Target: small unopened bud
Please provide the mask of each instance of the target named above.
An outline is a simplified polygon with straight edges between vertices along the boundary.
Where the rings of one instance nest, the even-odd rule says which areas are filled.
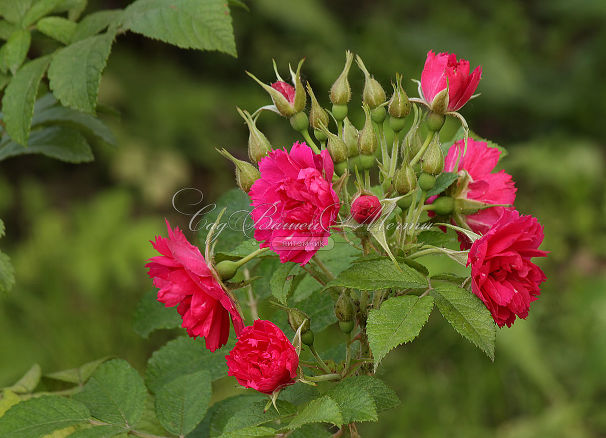
[[[336,318],[340,321],[352,321],[354,314],[354,307],[353,302],[349,295],[345,292],[342,292],[337,300],[335,304],[335,314]]]
[[[261,177],[259,170],[251,164],[245,161],[237,159],[224,149],[219,150],[217,149],[220,154],[234,163],[236,180],[238,187],[245,192],[248,193],[255,181]]]
[[[303,344],[310,346],[314,343],[314,335],[313,331],[309,330],[301,335],[301,340]]]
[[[336,135],[332,133],[322,124],[320,128],[328,138],[327,148],[332,158],[334,163],[340,163],[346,161],[348,156],[347,153],[347,147],[343,140]]]
[[[290,327],[296,332],[301,326],[301,334],[307,333],[310,329],[310,320],[307,314],[295,308],[288,308],[288,320]]]
[[[295,84],[295,94],[293,106],[296,113],[298,113],[304,110],[306,106],[307,95],[304,88],[301,77],[301,69],[305,59],[301,59],[297,67],[296,72],[293,72],[289,64],[289,68],[291,75],[292,82]]]
[[[309,121],[307,116],[305,112],[301,112],[294,114],[289,120],[291,125],[293,129],[299,132],[303,131],[307,129],[309,125]]]
[[[257,163],[272,151],[271,144],[267,138],[256,126],[255,120],[252,117],[247,111],[243,111],[237,107],[237,111],[247,124],[249,129],[248,150],[248,154],[251,161]]]
[[[469,215],[474,214],[481,210],[494,207],[507,207],[510,205],[502,204],[495,204],[478,201],[461,197],[457,197],[454,201],[454,209],[457,213],[465,215]]]
[[[438,132],[443,126],[445,122],[445,115],[430,111],[427,115],[426,122],[428,129],[432,132]]]
[[[434,97],[433,101],[430,105],[431,111],[440,114],[444,114],[448,111],[449,97],[449,92],[447,87],[441,91]]]
[[[419,186],[423,191],[427,191],[434,187],[436,180],[435,176],[432,175],[427,173],[421,173],[418,180]]]
[[[388,109],[389,115],[394,118],[401,119],[405,118],[410,112],[411,108],[411,104],[405,91],[402,86],[402,74],[396,74],[396,83],[392,84],[394,91],[392,96],[389,102]]]
[[[311,108],[309,114],[309,121],[312,127],[316,130],[321,130],[320,125],[328,126],[329,122],[329,118],[328,114],[325,109],[321,107],[309,83],[307,83],[307,90],[309,95],[311,99]]]
[[[349,320],[351,321],[339,321],[338,325],[340,329],[343,333],[348,334],[353,330],[355,324],[353,320]]]
[[[373,155],[377,149],[378,145],[377,139],[375,134],[368,105],[364,104],[363,107],[365,114],[365,123],[363,129],[360,131],[358,139],[358,147],[360,152],[364,155]]]
[[[215,269],[218,274],[223,281],[228,280],[234,277],[239,267],[239,266],[236,262],[228,260],[224,260],[215,265]]]
[[[359,55],[356,56],[356,61],[359,67],[365,75],[365,83],[363,91],[363,103],[367,104],[371,109],[375,109],[386,101],[386,95],[384,89],[380,84],[368,71]]]
[[[396,191],[401,195],[407,194],[413,190],[417,187],[417,179],[414,171],[409,165],[405,164],[396,172],[394,178],[393,185]]]
[[[411,206],[414,195],[415,196],[416,192],[412,191],[397,201],[397,205],[403,210],[407,209]]]
[[[379,218],[382,212],[382,205],[377,197],[373,195],[365,195],[361,195],[356,197],[351,206],[351,215],[356,222],[360,224],[370,224]]]
[[[347,147],[347,153],[348,157],[353,157],[359,155],[358,142],[358,131],[348,118],[343,119],[343,139]]]
[[[351,90],[348,79],[349,70],[350,70],[353,59],[353,53],[349,51],[346,51],[346,62],[343,70],[332,86],[330,92],[330,100],[335,105],[346,105],[351,99]],[[333,106],[333,113],[338,120],[340,119],[335,113]],[[344,117],[346,116],[346,111]]]
[[[379,106],[371,110],[371,118],[374,122],[378,124],[382,124],[384,121],[386,117],[387,112],[384,107],[385,106]]]
[[[443,153],[436,135],[430,144],[424,154],[422,158],[422,168],[423,172],[433,175],[437,175],[441,173],[444,167],[444,158]]]
[[[445,196],[441,196],[434,200],[431,205],[432,209],[436,214],[446,216],[444,215],[449,215],[453,212],[455,203],[452,197]]]

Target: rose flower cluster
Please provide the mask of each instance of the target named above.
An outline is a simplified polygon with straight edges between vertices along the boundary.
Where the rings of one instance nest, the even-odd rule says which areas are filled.
[[[229,282],[241,266],[258,257],[278,257],[280,263],[294,262],[323,284],[322,275],[334,278],[314,255],[329,244],[332,235],[341,234],[360,250],[360,257],[372,255],[394,260],[432,254],[466,256],[462,264],[470,267],[470,278],[458,286],[481,300],[498,326],[511,326],[517,318],[527,318],[531,302],[538,298],[545,275],[532,259],[548,254],[540,249],[544,231],[536,218],[520,214],[514,207],[516,188],[510,175],[496,168],[502,152],[491,143],[470,136],[466,121],[459,111],[473,98],[483,73],[480,66],[471,71],[469,62],[453,54],[429,52],[420,76],[418,97],[409,98],[402,84],[402,75],[397,75],[390,98],[359,57],[347,51],[345,66],[330,90],[331,110],[321,106],[310,84],[301,79],[302,60],[295,71],[290,70],[290,83],[281,79],[268,84],[251,75],[269,95],[272,103],[252,113],[238,109],[249,129],[248,160],[239,160],[224,150],[219,152],[235,164],[237,185],[249,196],[257,250],[246,257],[215,262],[213,247],[207,239],[205,255],[187,240],[181,230],[168,226],[168,238],[157,236],[151,245],[160,254],[148,261],[149,274],[158,290],[157,300],[167,307],[176,307],[189,337],[204,337],[207,349],[214,351],[227,344],[232,324],[238,341],[226,357],[228,371],[241,385],[271,395],[298,380],[313,381],[314,376],[304,376],[298,357],[306,345],[322,370],[331,371],[314,349],[309,317],[303,312],[283,306],[295,336],[292,342],[276,324],[259,318],[251,309],[252,324],[246,327],[241,307],[233,292],[243,285]],[[353,339],[368,343],[365,330],[369,309],[378,309],[383,299],[408,293],[393,289],[371,301],[363,289],[343,287],[335,294],[335,314],[342,332],[360,331]],[[289,148],[274,146],[255,124],[263,111],[273,111],[288,119],[298,138]],[[362,100],[365,124],[357,128],[348,117],[352,95],[348,78],[354,58],[365,78]],[[460,239],[457,248],[424,242],[419,230],[421,225],[432,228],[434,235],[455,231]],[[439,133],[448,116],[461,124],[458,136],[445,145],[440,143]],[[360,347],[361,362],[374,352],[366,344]],[[391,231],[379,226],[392,223],[407,226]],[[351,372],[369,371],[363,367],[343,371],[341,378]]]

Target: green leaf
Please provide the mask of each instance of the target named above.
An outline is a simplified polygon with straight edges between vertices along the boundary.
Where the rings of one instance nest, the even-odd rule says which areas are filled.
[[[52,127],[46,128],[34,131],[30,137],[27,148],[22,146],[13,141],[9,141],[0,145],[0,161],[10,157],[27,154],[42,154],[55,159],[72,163],[92,162],[94,159],[91,149],[84,136],[78,131],[66,127],[56,126]]]
[[[379,309],[372,309],[369,313],[367,324],[367,331],[370,347],[374,357],[375,369],[388,352],[400,344],[411,341],[416,337],[427,320],[433,308],[433,298],[429,296],[420,298],[416,296],[400,296],[387,299]]]
[[[125,28],[150,38],[157,39],[182,48],[189,48],[203,50],[216,50],[227,53],[235,57],[236,51],[231,16],[225,0],[138,0],[127,7],[122,18],[122,23]]]
[[[227,432],[218,436],[221,438],[235,438],[258,437],[274,437],[276,434],[276,430],[269,427],[264,427],[251,426],[231,432]]]
[[[194,373],[180,376],[160,388],[157,392],[155,403],[157,418],[165,429],[174,434],[182,436],[190,433],[203,418],[207,410],[212,391],[210,375],[204,370],[200,370]]]
[[[328,283],[327,287],[338,286],[362,290],[401,289],[409,289],[426,287],[427,283],[426,279],[418,272],[405,264],[399,264],[400,270],[396,267],[392,261],[386,258],[382,258],[353,264],[351,267],[340,273],[336,279]]]
[[[295,263],[290,262],[282,264],[279,268],[274,271],[270,281],[270,286],[272,294],[280,303],[286,305],[289,294],[291,291],[291,285],[294,274],[290,273],[296,271],[299,266]]]
[[[34,0],[0,0],[0,16],[4,17],[8,21],[12,23],[19,23],[29,9],[33,1]]]
[[[0,238],[4,237],[6,229],[5,230],[5,225],[2,219],[0,219]]]
[[[225,361],[225,356],[234,345],[233,340],[220,349],[212,353],[205,348],[203,339],[193,339],[185,335],[169,342],[164,346],[152,354],[147,364],[146,377],[147,386],[153,393],[157,393],[160,388],[181,375],[190,374],[202,369],[208,371],[213,381],[227,375],[227,367]]]
[[[0,70],[4,72],[9,71],[14,75],[25,59],[30,47],[31,41],[31,35],[29,31],[23,29],[19,29],[13,32],[7,41],[0,49]]]
[[[102,425],[88,428],[83,428],[76,431],[70,434],[67,438],[110,438],[120,434],[126,432],[126,430],[123,426],[109,425]]]
[[[134,329],[136,333],[145,338],[154,331],[160,329],[170,329],[180,327],[181,323],[181,319],[175,308],[167,308],[161,303],[157,301],[157,293],[154,291],[149,291],[142,298],[136,308],[134,318]]]
[[[288,435],[291,438],[330,438],[334,435],[328,431],[324,425],[318,424],[307,424],[296,430],[292,434]]]
[[[81,40],[59,50],[54,55],[48,73],[51,89],[60,102],[65,106],[86,112],[93,113],[96,108],[98,91],[102,72],[105,67],[114,39],[114,33],[106,33]]]
[[[0,422],[0,437],[5,438],[38,438],[57,430],[89,421],[90,414],[86,406],[77,401],[57,396],[42,396],[19,403],[8,410]]]
[[[221,401],[212,406],[212,415],[210,411],[204,422],[206,422],[210,415],[210,427],[206,434],[203,434],[204,438],[211,437],[217,437],[223,433],[227,424],[235,414],[248,410],[253,403],[261,401],[265,401],[267,404],[267,398],[259,393],[253,393],[251,394],[241,395],[228,398]]]
[[[316,333],[318,333],[327,327],[337,322],[337,321],[334,311],[334,302],[327,290],[317,290],[308,297],[301,301],[295,303],[296,307],[307,314],[309,316],[311,324],[311,329]]]
[[[0,418],[13,406],[21,402],[21,398],[13,392],[9,390],[5,390],[1,392],[0,401]]]
[[[116,145],[116,140],[110,129],[99,119],[92,115],[58,105],[41,105],[43,99],[50,97],[55,104],[56,102],[52,94],[48,94],[43,98],[38,100],[34,108],[34,115],[32,121],[32,127],[56,125],[60,125],[78,129],[87,137],[110,145]]]
[[[222,429],[221,437],[232,436],[237,436],[241,433],[245,437],[245,431],[258,426],[266,425],[280,419],[291,416],[296,413],[296,408],[290,403],[280,400],[276,401],[277,410],[272,406],[266,411],[264,411],[267,401],[265,400],[259,400],[248,405],[247,408],[237,411],[232,411],[232,415],[227,421]]]
[[[431,294],[434,298],[437,306],[441,313],[457,332],[470,341],[487,354],[490,359],[494,361],[494,355],[496,332],[496,327],[490,312],[478,297],[468,290],[449,284],[442,284],[432,289]]]
[[[338,405],[341,411],[343,419],[343,424],[348,424],[352,422],[378,421],[377,409],[374,400],[365,387],[359,380],[349,378],[340,382],[327,393]]]
[[[2,107],[7,133],[14,141],[22,145],[26,145],[28,140],[35,101],[39,85],[42,78],[50,61],[50,57],[46,56],[31,61],[24,65],[15,75],[7,87],[2,102]]]
[[[41,375],[41,369],[39,364],[35,364],[25,373],[23,377],[13,385],[6,389],[18,394],[27,394],[33,392],[36,387],[40,381]]]
[[[423,244],[439,247],[444,247],[449,248],[453,246],[458,249],[459,247],[458,241],[455,233],[451,231],[445,232],[438,230],[435,231],[431,230],[426,230],[418,234],[417,239],[420,243],[425,243]]]
[[[115,10],[103,10],[88,15],[81,20],[77,25],[74,33],[72,37],[73,42],[79,41],[95,35],[104,30],[113,23],[117,23],[120,17],[124,11],[120,9]]]
[[[60,0],[38,0],[27,12],[24,17],[22,21],[23,26],[27,27],[31,25],[54,10],[57,5],[62,1]]]
[[[0,39],[4,40],[8,40],[9,38],[12,34],[17,28],[18,27],[13,24],[9,23],[8,21],[0,20]]]
[[[374,401],[378,413],[394,408],[400,404],[400,400],[394,390],[389,387],[381,380],[375,377],[363,375],[348,378],[347,381],[355,381],[356,386],[363,387],[370,394]]]
[[[0,251],[0,293],[5,294],[11,290],[15,283],[14,269],[11,263],[10,259],[7,255]]]
[[[110,357],[106,357],[93,361],[87,363],[78,368],[64,370],[44,375],[45,377],[60,381],[82,385],[87,381],[98,367],[98,366],[107,361]]]
[[[158,419],[156,414],[155,403],[155,397],[149,393],[147,397],[146,397],[144,409],[140,419],[135,426],[135,430],[141,430],[154,435],[163,436],[169,435],[168,431],[162,426]]]
[[[127,426],[136,424],[142,413],[147,393],[142,379],[136,371],[124,360],[115,359],[101,364],[90,378],[81,392],[76,394],[74,398],[83,403],[89,408],[92,416],[100,420],[111,424]]]
[[[442,173],[437,177],[436,182],[432,188],[426,193],[426,198],[437,195],[441,193],[449,187],[452,183],[456,181],[458,177],[457,173],[451,172],[445,172],[447,173]]]
[[[38,21],[36,28],[42,33],[64,44],[68,44],[72,39],[77,26],[74,22],[61,17],[56,17],[45,17]]]
[[[342,415],[338,403],[329,396],[325,395],[317,399],[313,400],[303,407],[299,414],[290,422],[287,428],[293,430],[298,428],[305,424],[312,423],[331,423],[338,426],[344,423]]]

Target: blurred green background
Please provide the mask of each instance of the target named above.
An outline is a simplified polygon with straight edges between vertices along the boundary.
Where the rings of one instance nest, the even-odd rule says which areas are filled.
[[[362,436],[383,437],[600,437],[606,436],[606,201],[605,181],[606,59],[606,4],[603,0],[499,1],[311,1],[251,0],[249,12],[233,9],[239,59],[224,55],[181,50],[129,34],[118,39],[102,83],[100,102],[118,109],[120,116],[106,118],[120,139],[118,149],[96,148],[96,162],[71,166],[42,157],[19,157],[0,163],[0,215],[7,224],[7,236],[1,243],[16,267],[17,285],[0,306],[0,387],[13,382],[36,361],[47,371],[72,367],[109,354],[123,357],[142,370],[149,354],[172,335],[158,332],[145,341],[132,331],[132,315],[139,298],[152,287],[143,266],[152,252],[148,240],[164,230],[163,217],[186,229],[188,218],[172,209],[171,196],[181,187],[196,187],[211,201],[233,184],[232,169],[212,148],[221,146],[244,158],[248,133],[234,106],[252,110],[268,102],[265,93],[244,74],[247,69],[268,82],[273,78],[271,59],[275,58],[284,76],[289,65],[306,56],[305,73],[325,106],[329,101],[324,93],[341,70],[346,48],[361,55],[369,69],[387,90],[397,71],[404,74],[410,96],[416,96],[416,86],[408,79],[419,78],[427,50],[454,52],[484,69],[478,90],[483,94],[462,110],[474,131],[506,147],[510,153],[502,165],[516,179],[518,210],[538,217],[545,227],[544,249],[552,252],[541,264],[549,277],[527,321],[518,321],[513,328],[499,330],[494,364],[437,317],[433,317],[418,339],[389,356],[379,374],[398,390],[403,405],[383,415],[380,423],[361,426]],[[286,122],[272,114],[263,116],[259,125],[276,145],[287,145],[297,138]],[[124,1],[90,1],[89,11],[124,6]],[[363,75],[354,68],[351,80],[354,90],[361,90]],[[357,93],[352,105],[361,103]]]

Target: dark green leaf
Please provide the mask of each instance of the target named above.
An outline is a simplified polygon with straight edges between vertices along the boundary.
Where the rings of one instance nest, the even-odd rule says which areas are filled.
[[[457,173],[451,172],[447,172],[445,173],[441,173],[437,178],[434,186],[426,193],[426,197],[429,197],[437,195],[441,193],[449,187],[452,183],[456,181],[458,177]]]
[[[310,423],[331,423],[337,426],[343,424],[343,417],[339,407],[335,400],[326,395],[307,403],[299,413],[289,424],[286,428],[293,430]]]
[[[14,141],[22,145],[26,145],[28,141],[35,100],[40,82],[51,59],[47,56],[29,62],[22,67],[15,75],[7,87],[2,102],[2,107],[7,133]]]
[[[427,283],[426,279],[419,273],[405,264],[399,264],[399,270],[391,260],[384,258],[383,259],[371,260],[364,263],[356,263],[338,275],[337,279],[330,282],[327,286],[339,286],[362,290],[403,289],[425,287]]]
[[[338,405],[342,414],[344,424],[348,424],[352,422],[378,421],[377,409],[374,400],[365,387],[359,380],[349,378],[340,382],[327,393]]]
[[[272,405],[266,412],[264,409],[267,404],[267,400],[262,400],[251,403],[246,409],[233,412],[231,416],[223,428],[221,437],[227,436],[236,436],[249,428],[258,426],[267,425],[279,419],[283,419],[296,414],[296,408],[290,403],[280,400],[276,401],[277,411]]]
[[[110,438],[123,433],[127,431],[123,426],[109,425],[102,425],[100,426],[95,426],[87,428],[83,428],[76,431],[68,435],[66,438]]]
[[[210,420],[210,437],[216,437],[222,434],[227,424],[236,413],[242,412],[250,408],[253,403],[263,400],[267,403],[267,398],[259,393],[255,394],[249,394],[232,397],[225,399],[213,406],[214,411]]]
[[[101,364],[109,359],[109,357],[106,357],[87,363],[78,368],[70,369],[56,372],[45,375],[45,377],[70,383],[82,385],[87,381],[97,368]]]
[[[72,37],[72,42],[79,41],[95,35],[104,30],[113,23],[117,23],[120,17],[124,11],[120,9],[115,10],[104,10],[92,13],[83,18],[77,25],[77,26]]]
[[[364,375],[349,377],[347,380],[356,381],[356,385],[365,388],[374,400],[377,410],[379,413],[393,408],[399,405],[400,401],[394,390],[389,387],[379,379],[375,377]]]
[[[298,269],[298,264],[289,262],[283,264],[277,269],[274,272],[270,281],[270,286],[272,294],[280,303],[286,305],[289,294],[291,291],[291,286],[292,280]]]
[[[384,302],[379,309],[372,309],[369,313],[367,325],[367,332],[370,346],[374,357],[375,369],[388,352],[400,344],[411,341],[418,336],[421,329],[426,322],[433,308],[433,298],[429,296],[420,298],[416,296],[400,296],[391,298]]]
[[[135,311],[134,320],[134,329],[136,333],[145,338],[154,331],[160,329],[170,329],[179,327],[181,324],[181,319],[175,308],[167,308],[161,303],[157,301],[157,293],[154,291],[150,291],[143,296],[138,305]]]

